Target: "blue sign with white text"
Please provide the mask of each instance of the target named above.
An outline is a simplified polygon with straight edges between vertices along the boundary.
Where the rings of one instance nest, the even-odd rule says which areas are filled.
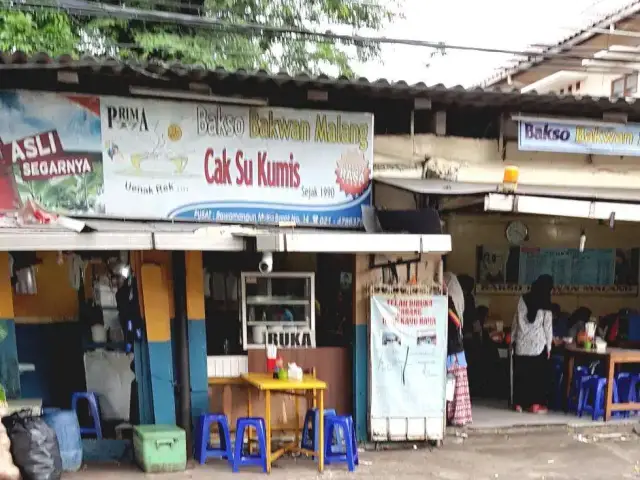
[[[580,124],[556,123],[540,121],[519,121],[518,146],[520,151],[538,151],[564,153],[627,156],[640,156],[640,124],[605,124],[600,125]]]

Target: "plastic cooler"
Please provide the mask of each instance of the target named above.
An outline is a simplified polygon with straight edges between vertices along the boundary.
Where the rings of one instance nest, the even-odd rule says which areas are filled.
[[[134,427],[133,442],[136,463],[147,473],[175,472],[185,470],[187,461],[186,448],[186,438],[185,431],[179,427],[172,425],[143,425]]]

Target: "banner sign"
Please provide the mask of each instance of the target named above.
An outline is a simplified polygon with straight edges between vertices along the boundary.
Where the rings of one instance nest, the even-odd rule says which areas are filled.
[[[520,151],[539,151],[565,153],[625,156],[640,156],[640,124],[612,125],[595,126],[589,125],[580,125],[579,120],[575,125],[538,121],[519,121],[518,142]]]
[[[371,379],[371,406],[370,417],[375,418],[414,418],[441,419],[443,428],[445,411],[447,300],[446,296],[418,295],[373,295],[371,299],[370,365]]]
[[[0,193],[0,203],[15,204],[30,196],[47,209],[64,213],[100,214],[122,218],[168,219],[173,218],[228,223],[277,224],[284,222],[305,226],[356,228],[362,225],[361,206],[371,204],[373,157],[373,118],[371,114],[246,107],[189,102],[172,102],[111,97],[74,96],[27,92],[0,92],[0,183],[12,187]]]
[[[100,113],[99,101],[96,97],[80,96],[68,96],[30,92],[0,92],[0,210],[11,210],[19,207],[30,197],[47,210],[68,213],[98,215],[106,213],[102,197],[103,183]]]
[[[156,218],[176,218],[231,223],[277,224],[281,222],[293,222],[298,225],[357,227],[361,224],[361,206],[370,204],[373,161],[373,117],[366,114],[335,113],[189,103],[177,103],[102,97],[101,101],[102,139],[106,147],[105,166],[105,195],[108,214]]]

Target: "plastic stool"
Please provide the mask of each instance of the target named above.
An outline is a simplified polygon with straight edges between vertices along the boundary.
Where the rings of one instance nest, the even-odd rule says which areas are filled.
[[[89,412],[93,422],[93,427],[81,427],[80,430],[81,435],[95,435],[97,439],[102,439],[102,432],[98,404],[97,395],[93,392],[75,392],[72,396],[72,410],[78,415],[77,407],[78,401],[83,399],[88,402]]]
[[[580,405],[582,404],[584,392],[584,384],[592,377],[589,373],[587,367],[579,366],[574,369],[568,402],[568,411],[578,413]]]
[[[311,409],[307,410],[305,417],[301,440],[301,448],[314,451],[318,451],[319,438],[318,440],[319,432],[317,426],[319,422],[319,411],[316,407]],[[325,409],[324,414],[325,422],[328,417],[332,415],[336,415],[335,409]]]
[[[226,459],[231,465],[233,458],[233,450],[227,417],[223,414],[207,414],[200,415],[197,427],[197,432],[195,441],[196,445],[195,448],[196,458],[202,466],[205,464],[208,458],[215,458]],[[215,447],[210,445],[210,429],[212,424],[217,424],[218,426],[220,441],[220,447]]]
[[[600,417],[604,417],[605,391],[605,387],[607,383],[607,379],[599,376],[591,376],[586,382],[584,386],[584,393],[582,396],[582,402],[578,409],[578,416],[581,416],[585,413],[591,413],[593,421],[597,421]],[[617,387],[614,379],[613,392],[613,402],[618,403],[619,401]],[[617,411],[614,416],[620,417],[620,415]]]
[[[260,466],[266,474],[267,470],[266,445],[266,428],[264,419],[259,417],[242,417],[237,419],[235,445],[232,463],[232,471],[235,473],[239,471],[239,467],[246,466]],[[243,454],[244,434],[246,429],[251,427],[255,428],[258,444],[258,455],[252,455],[249,450],[246,456]]]
[[[633,403],[637,401],[637,386],[640,379],[637,374],[633,374],[626,372],[622,372],[617,375],[615,379],[618,392],[619,403]],[[628,418],[632,413],[637,415],[638,411],[625,411],[616,413],[621,413],[624,418]]]
[[[325,423],[326,436],[325,441],[325,464],[340,463],[346,463],[349,471],[355,471],[355,465],[359,464],[357,445],[353,423],[352,416],[343,416],[333,415],[326,418]],[[333,448],[333,438],[337,431],[335,430],[341,430],[345,440],[345,452],[335,452]]]

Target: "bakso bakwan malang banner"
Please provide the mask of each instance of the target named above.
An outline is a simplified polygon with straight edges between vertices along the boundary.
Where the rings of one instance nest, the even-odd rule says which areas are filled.
[[[31,196],[45,208],[58,212],[152,219],[180,218],[229,223],[276,224],[289,221],[299,225],[353,228],[361,225],[361,207],[371,204],[373,157],[373,118],[372,114],[246,107],[192,102],[170,102],[127,98],[76,96],[28,92],[0,92],[0,153],[1,208],[19,204]]]

